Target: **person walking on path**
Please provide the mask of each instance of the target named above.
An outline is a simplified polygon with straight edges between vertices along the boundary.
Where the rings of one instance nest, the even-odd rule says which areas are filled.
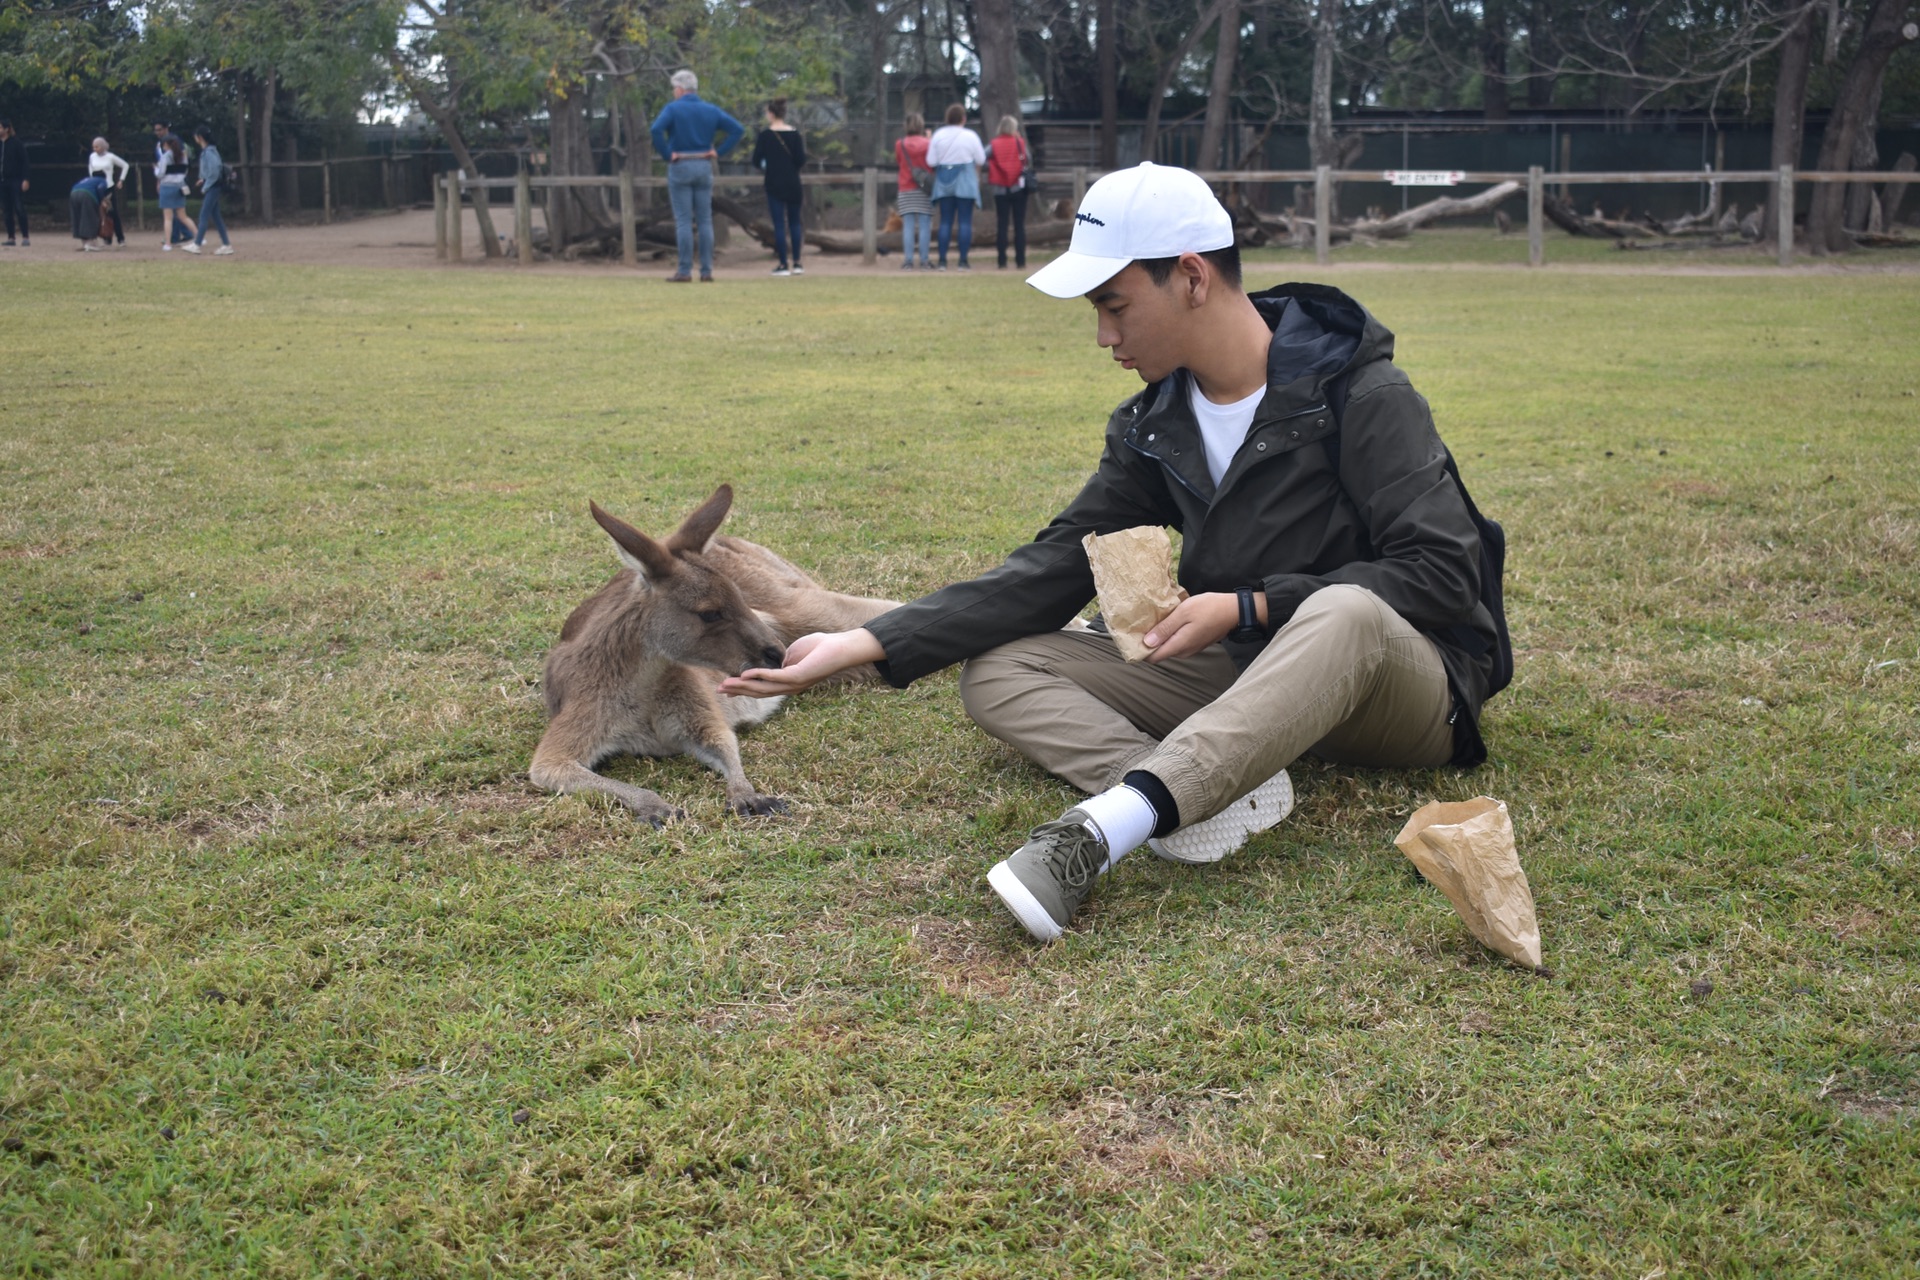
[[[958,270],[970,272],[969,255],[972,233],[972,214],[980,199],[978,168],[986,163],[985,151],[976,133],[965,127],[966,111],[962,104],[951,104],[945,112],[945,125],[934,133],[928,144],[927,160],[935,176],[931,196],[940,209],[938,270],[947,268],[949,236],[958,221]]]
[[[174,163],[179,163],[181,176],[178,210],[185,210],[186,165],[191,156],[187,145],[174,135],[168,122],[157,121],[152,125],[156,141],[155,153],[156,197],[163,211],[163,226],[167,227],[167,237],[163,242],[163,249],[190,239],[195,233],[188,218],[182,213],[179,219],[169,224],[164,215],[166,204],[158,187],[164,185],[165,170]],[[174,157],[177,148],[178,161]]]
[[[996,134],[989,148],[988,180],[993,192],[996,211],[996,246],[999,269],[1005,269],[1008,264],[1008,224],[1012,222],[1016,268],[1026,267],[1026,208],[1033,188],[1031,151],[1020,131],[1020,123],[1014,115],[1001,117]]]
[[[212,141],[210,127],[201,125],[194,133],[195,143],[200,149],[198,183],[202,196],[199,224],[194,241],[186,247],[189,252],[199,253],[209,226],[218,230],[221,243],[215,255],[229,255],[233,253],[226,224],[220,210],[221,200],[225,192],[227,171],[219,152]]]
[[[929,195],[934,178],[926,159],[930,142],[923,117],[918,112],[907,114],[904,124],[905,133],[894,145],[898,174],[898,190],[896,208],[902,219],[903,270],[914,270],[917,244],[919,269],[932,270],[931,247],[933,205]]]
[[[24,199],[30,188],[31,173],[23,140],[19,139],[10,120],[0,120],[0,209],[4,215],[6,238],[2,247],[16,247],[16,223],[20,247],[30,247],[30,237]]]
[[[1091,798],[1037,829],[988,875],[991,890],[1036,939],[1060,937],[1102,877],[1143,843],[1163,859],[1213,862],[1291,808],[1286,767],[1302,754],[1375,768],[1473,767],[1485,758],[1480,708],[1512,675],[1498,587],[1503,535],[1474,510],[1424,401],[1393,363],[1394,336],[1355,301],[1335,288],[1300,283],[1245,294],[1231,218],[1197,173],[1148,163],[1101,178],[1081,201],[1069,250],[1028,279],[1053,298],[1086,297],[1096,310],[1096,342],[1147,385],[1110,416],[1097,472],[1051,524],[998,568],[882,615],[858,630],[797,638],[779,670],[754,669],[720,683],[722,694],[764,696],[795,692],[866,661],[897,687],[964,660],[960,692],[970,718]],[[1083,536],[1165,525],[1183,531],[1178,579],[1190,595],[1144,635],[1147,660],[1128,663],[1102,629],[1064,629],[1096,593]]]
[[[758,134],[751,162],[763,172],[767,208],[772,222],[778,263],[771,274],[777,276],[802,275],[802,230],[801,206],[803,195],[801,177],[807,157],[803,135],[786,120],[787,106],[786,99],[774,99],[765,106],[766,127]],[[789,262],[789,240],[791,240],[791,266]]]
[[[130,163],[113,153],[105,137],[96,137],[92,142],[88,160],[89,176],[105,176],[109,185],[107,196],[100,204],[100,238],[103,248],[109,244],[124,245],[125,238],[119,198],[126,178],[131,170]]]
[[[186,162],[184,145],[170,134],[159,147],[162,158],[155,164],[156,191],[163,224],[162,251],[171,251],[177,238],[187,240],[192,251],[197,252],[190,242],[199,229],[185,211],[186,204],[188,166]],[[176,229],[184,227],[185,235],[176,235]]]
[[[744,126],[720,108],[702,100],[697,94],[698,78],[691,69],[681,69],[670,76],[674,98],[657,116],[650,131],[655,151],[668,162],[669,195],[675,223],[678,263],[673,282],[690,282],[696,238],[701,281],[712,281],[713,230],[712,225],[712,192],[715,163],[733,149],[744,134]]]

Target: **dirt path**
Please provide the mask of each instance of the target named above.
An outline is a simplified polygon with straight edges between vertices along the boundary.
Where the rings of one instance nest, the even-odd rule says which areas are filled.
[[[243,226],[234,230],[235,260],[306,265],[338,265],[391,269],[487,270],[517,269],[511,259],[488,260],[479,254],[479,229],[470,209],[463,214],[465,257],[457,264],[436,260],[433,211],[421,209],[353,217],[330,225]],[[1619,264],[1548,264],[1550,272],[1575,274],[1778,275],[1782,270],[1776,266],[1637,261]],[[716,279],[764,277],[774,264],[771,252],[734,227],[729,245],[715,248]],[[1793,273],[1823,275],[1920,274],[1920,261],[1855,258],[1803,263],[1787,270]],[[1374,262],[1338,262],[1311,272],[1314,276],[1379,271],[1531,270],[1524,264]],[[805,258],[808,275],[900,275],[897,260],[887,255],[869,268],[857,255],[812,252]],[[159,231],[131,232],[126,247],[93,256],[102,262],[159,256]],[[534,274],[600,274],[623,269],[600,259],[586,262],[540,262],[526,269]],[[44,234],[29,253],[36,258],[74,252],[73,240]],[[670,252],[659,258],[643,257],[637,273],[665,278],[674,272],[674,255]],[[974,249],[977,273],[1018,278],[1017,270],[996,271],[990,250]],[[494,209],[496,231],[511,230],[511,209]],[[1031,266],[1046,261],[1051,254],[1037,250],[1030,255]]]

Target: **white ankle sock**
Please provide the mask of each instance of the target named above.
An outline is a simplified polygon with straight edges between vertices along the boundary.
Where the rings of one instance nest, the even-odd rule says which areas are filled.
[[[1076,807],[1092,820],[1106,841],[1110,855],[1109,865],[1115,864],[1127,853],[1139,847],[1152,835],[1157,819],[1155,810],[1142,793],[1129,786],[1120,785],[1082,802]]]

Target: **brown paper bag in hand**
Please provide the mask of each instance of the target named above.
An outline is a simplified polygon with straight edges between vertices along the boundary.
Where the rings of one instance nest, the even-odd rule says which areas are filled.
[[[1124,660],[1141,662],[1151,652],[1142,641],[1146,633],[1186,598],[1186,592],[1175,583],[1172,572],[1171,541],[1165,529],[1157,526],[1138,526],[1107,535],[1085,535],[1083,542],[1094,577],[1103,618]]]
[[[1528,881],[1518,859],[1510,817],[1505,803],[1486,797],[1458,803],[1431,802],[1415,812],[1396,838],[1396,844],[1429,881],[1441,889],[1476,938],[1491,949],[1536,971],[1541,967],[1542,957],[1535,908]]]

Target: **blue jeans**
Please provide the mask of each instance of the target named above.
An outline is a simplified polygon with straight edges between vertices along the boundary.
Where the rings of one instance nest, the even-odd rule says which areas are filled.
[[[789,241],[791,241],[791,262],[796,265],[800,263],[802,244],[801,205],[797,202],[785,201],[769,193],[767,197],[767,206],[772,223],[779,265],[784,268],[789,265]]]
[[[947,260],[949,238],[957,215],[958,227],[958,257],[960,266],[967,266],[972,234],[971,227],[974,201],[965,197],[953,196],[940,198],[939,261],[943,266]]]
[[[697,226],[700,271],[703,276],[711,276],[713,248],[712,208],[713,164],[708,159],[689,159],[671,161],[668,171],[669,196],[675,222],[678,257],[678,276],[691,276]]]
[[[224,188],[219,183],[205,190],[198,220],[198,231],[194,243],[203,244],[209,227],[217,229],[222,245],[230,244],[227,227],[220,211],[220,203]]]
[[[931,265],[931,240],[933,215],[929,213],[903,213],[902,217],[903,225],[903,251],[905,264],[910,264],[914,261],[916,240],[918,245],[918,255],[921,265]]]

